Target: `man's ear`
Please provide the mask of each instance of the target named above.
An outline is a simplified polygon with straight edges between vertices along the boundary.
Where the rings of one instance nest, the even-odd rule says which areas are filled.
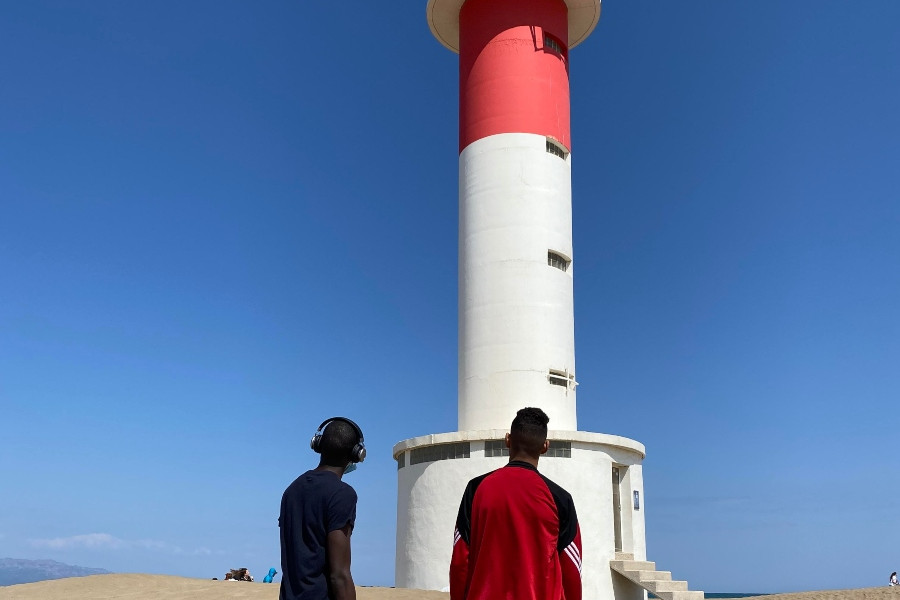
[[[505,440],[504,440],[506,448],[510,448],[510,433],[507,433],[505,436]]]
[[[545,440],[542,445],[540,452],[541,455],[546,454],[548,450],[550,445],[550,441],[549,440]]]

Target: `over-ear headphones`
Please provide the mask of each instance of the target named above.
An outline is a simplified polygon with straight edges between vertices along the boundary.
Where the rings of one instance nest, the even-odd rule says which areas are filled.
[[[351,451],[351,458],[352,462],[357,463],[364,462],[366,455],[366,451],[363,434],[361,428],[353,421],[344,417],[332,417],[322,422],[315,433],[310,442],[311,449],[317,453],[321,453],[320,447],[323,434],[325,427],[330,423],[334,421],[342,421],[351,425],[355,430],[358,436],[358,441],[353,447]]]

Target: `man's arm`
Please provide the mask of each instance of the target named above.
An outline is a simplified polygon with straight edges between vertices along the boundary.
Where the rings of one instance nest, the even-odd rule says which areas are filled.
[[[563,593],[565,600],[582,600],[582,539],[574,502],[570,494],[554,483],[545,479],[553,494],[559,517],[559,537],[557,543],[562,579]]]
[[[343,528],[331,531],[327,536],[327,550],[329,581],[329,586],[336,600],[356,600],[355,588],[350,568],[351,562],[351,548],[350,539],[352,531],[352,525],[348,523]]]
[[[472,480],[468,484],[461,500],[454,533],[453,548],[449,574],[450,582],[450,600],[465,600],[468,592],[469,578],[469,545],[471,529],[471,517],[474,501],[475,492],[479,484],[488,475],[483,475]]]
[[[457,528],[454,532],[454,542],[450,568],[450,596],[451,600],[465,600],[466,592],[466,587],[468,580],[468,566],[469,548],[468,544],[462,537],[459,530]]]
[[[581,554],[582,550],[580,528],[576,522],[575,529],[576,529],[574,538],[560,553],[560,561],[562,573],[562,580],[565,600],[582,600],[582,558]]]

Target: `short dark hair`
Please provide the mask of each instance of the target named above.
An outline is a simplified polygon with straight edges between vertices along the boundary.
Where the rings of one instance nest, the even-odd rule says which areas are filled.
[[[512,445],[532,456],[539,456],[543,445],[547,438],[549,417],[540,408],[527,407],[519,410],[511,425],[510,432],[510,440]]]
[[[340,467],[346,466],[352,460],[352,448],[360,441],[360,437],[356,429],[349,423],[343,420],[338,419],[330,422],[325,426],[319,448],[322,457],[321,462],[329,466]]]

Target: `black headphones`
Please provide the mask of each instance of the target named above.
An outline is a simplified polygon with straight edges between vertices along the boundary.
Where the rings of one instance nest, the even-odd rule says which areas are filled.
[[[322,422],[315,433],[310,442],[311,449],[317,453],[321,453],[320,449],[323,433],[326,426],[333,421],[342,421],[351,425],[356,431],[358,435],[358,441],[353,447],[351,451],[351,458],[352,462],[357,463],[364,462],[366,455],[363,433],[360,427],[353,421],[344,417],[332,417]]]

